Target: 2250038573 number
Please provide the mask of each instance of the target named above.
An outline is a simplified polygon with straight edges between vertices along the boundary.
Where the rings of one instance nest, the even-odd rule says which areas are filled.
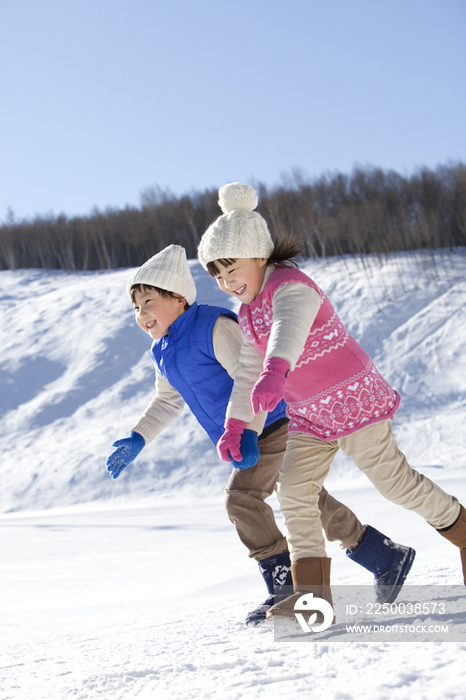
[[[409,602],[405,603],[401,602],[388,604],[389,603],[366,603],[366,615],[415,615],[419,614],[428,615],[436,613],[437,614],[446,614],[445,602],[433,602],[419,602],[415,603]]]

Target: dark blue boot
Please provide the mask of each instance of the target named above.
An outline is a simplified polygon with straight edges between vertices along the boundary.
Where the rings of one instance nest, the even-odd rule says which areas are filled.
[[[266,614],[270,607],[283,598],[289,595],[292,585],[290,556],[288,550],[279,554],[260,561],[258,563],[260,571],[265,581],[269,595],[263,603],[249,612],[245,621],[246,625],[253,626],[257,626],[266,620]],[[280,590],[284,585],[286,588],[281,597]]]
[[[374,584],[377,602],[382,603],[392,603],[396,598],[411,568],[415,555],[415,550],[409,547],[398,544],[369,525],[365,525],[366,532],[362,540],[353,552],[345,551],[348,557],[374,574]]]

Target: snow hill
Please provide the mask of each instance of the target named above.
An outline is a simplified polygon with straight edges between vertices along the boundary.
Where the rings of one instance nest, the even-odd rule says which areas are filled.
[[[1,271],[0,276],[1,317],[0,326],[0,439],[2,444],[0,512],[56,507],[104,499],[128,499],[155,494],[214,494],[225,481],[229,468],[219,461],[212,445],[188,410],[146,449],[121,479],[110,480],[103,466],[113,441],[126,435],[147,404],[154,390],[154,372],[149,354],[150,338],[136,326],[124,286],[131,271],[125,270],[84,273],[36,270]],[[465,468],[466,439],[464,430],[466,375],[466,256],[461,251],[394,255],[382,261],[372,258],[351,258],[308,261],[301,267],[324,289],[351,332],[373,358],[382,373],[402,395],[402,405],[396,420],[397,438],[414,466],[440,478]],[[199,292],[197,301],[234,308],[235,300],[222,293],[196,261],[190,263]],[[331,483],[361,482],[362,476],[342,459],[332,468]]]
[[[425,638],[405,643],[358,635],[344,643],[341,624],[302,644],[276,640],[272,627],[245,628],[245,612],[265,598],[265,588],[254,561],[249,559],[224,511],[222,491],[230,472],[187,409],[115,482],[106,474],[105,461],[114,440],[126,436],[152,395],[154,374],[149,353],[150,339],[136,326],[125,286],[130,270],[84,273],[36,270],[0,271],[0,438],[2,459],[0,463],[0,700],[249,700],[465,700],[466,616],[464,586],[449,598],[449,618],[462,633],[462,642],[432,642]],[[394,426],[399,444],[415,467],[466,502],[466,250],[391,255],[381,260],[369,257],[305,261],[301,267],[322,286],[351,332],[374,359],[381,372],[403,396]],[[441,584],[462,584],[458,552],[417,516],[385,501],[349,461],[339,455],[326,482],[327,489],[355,510],[359,517],[395,539],[416,548],[417,555],[407,583],[436,589]],[[346,558],[336,542],[327,545],[332,561],[332,585],[372,586],[372,575]],[[189,262],[199,290],[198,301],[231,307],[232,299],[222,294],[196,261]],[[271,499],[279,522],[278,505]],[[405,585],[400,600],[409,594]]]

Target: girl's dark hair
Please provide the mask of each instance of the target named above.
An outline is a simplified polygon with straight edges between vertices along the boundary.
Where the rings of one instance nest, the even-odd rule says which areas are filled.
[[[280,267],[297,267],[298,265],[294,259],[304,253],[300,242],[293,236],[290,235],[274,243],[274,247],[271,254],[268,259],[268,263],[273,263]],[[214,277],[219,274],[219,270],[217,264],[227,267],[233,264],[237,260],[232,258],[225,258],[207,263],[207,270],[212,277]]]
[[[135,291],[138,291],[140,293],[144,292],[155,291],[163,298],[184,298],[182,295],[163,289],[150,285],[139,283],[141,284],[136,284],[131,287],[130,294],[133,305],[135,302]],[[185,309],[186,310],[190,307],[186,300]]]
[[[298,267],[298,263],[293,259],[300,256],[303,254],[303,249],[299,240],[291,235],[288,236],[274,243],[274,248],[268,260],[269,263],[274,263],[280,267]]]

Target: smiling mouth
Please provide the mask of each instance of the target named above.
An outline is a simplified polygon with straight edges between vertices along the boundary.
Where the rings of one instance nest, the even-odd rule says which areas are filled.
[[[246,284],[242,286],[242,287],[235,291],[236,296],[237,295],[241,295],[244,292],[246,288]]]
[[[148,330],[152,329],[156,324],[156,322],[155,321],[151,321],[147,323],[146,324],[146,328],[147,326]]]

